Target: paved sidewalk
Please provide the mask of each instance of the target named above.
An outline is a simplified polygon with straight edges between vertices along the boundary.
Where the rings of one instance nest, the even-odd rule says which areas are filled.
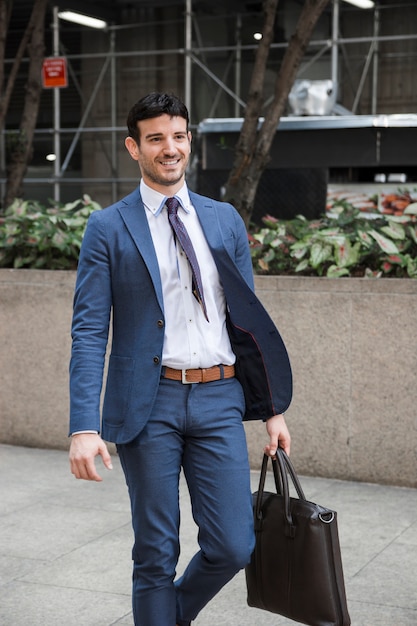
[[[76,480],[70,475],[66,452],[0,445],[0,625],[5,626],[133,626],[130,604],[131,550],[132,538],[128,498],[123,476],[117,457],[112,472],[102,470],[105,480],[98,485]],[[307,498],[338,510],[340,535],[349,607],[353,626],[417,626],[417,490],[307,477],[301,480]],[[196,626],[290,626],[296,623],[275,615],[247,607],[244,574],[240,573],[202,612],[195,622]],[[178,573],[196,549],[195,527],[191,517],[186,487],[182,484],[182,550]],[[258,472],[253,472],[253,489],[257,488]]]

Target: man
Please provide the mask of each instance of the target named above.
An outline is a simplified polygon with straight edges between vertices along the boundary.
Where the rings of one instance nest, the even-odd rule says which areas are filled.
[[[136,103],[129,112],[126,148],[140,167],[141,186],[117,204],[91,215],[81,249],[74,302],[73,345],[70,372],[71,408],[70,470],[78,478],[100,481],[93,459],[100,454],[107,469],[112,464],[104,439],[116,443],[130,495],[134,533],[133,562],[133,613],[136,626],[188,626],[210,599],[249,561],[254,541],[248,458],[242,419],[265,419],[269,440],[264,450],[273,456],[279,444],[289,453],[290,438],[283,414],[291,399],[291,373],[287,353],[278,332],[254,294],[250,254],[244,224],[233,207],[189,192],[184,179],[191,148],[187,109],[177,97],[153,92]],[[188,485],[200,548],[180,578],[174,580],[179,551],[179,509],[178,486],[181,467]],[[112,313],[112,344],[101,425],[99,410],[104,360]]]

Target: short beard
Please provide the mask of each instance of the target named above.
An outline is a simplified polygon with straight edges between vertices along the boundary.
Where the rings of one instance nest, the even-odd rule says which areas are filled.
[[[184,177],[184,172],[179,176],[174,179],[170,180],[165,179],[161,179],[147,172],[147,176],[150,180],[156,184],[168,187],[175,185]]]

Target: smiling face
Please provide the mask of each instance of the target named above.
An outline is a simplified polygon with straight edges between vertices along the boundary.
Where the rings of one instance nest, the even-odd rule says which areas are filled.
[[[187,131],[187,122],[183,117],[162,115],[137,122],[139,133],[139,144],[131,137],[126,137],[125,144],[132,158],[137,161],[144,181],[147,185],[165,195],[174,195],[184,184],[185,172],[189,159],[191,148],[191,133]]]

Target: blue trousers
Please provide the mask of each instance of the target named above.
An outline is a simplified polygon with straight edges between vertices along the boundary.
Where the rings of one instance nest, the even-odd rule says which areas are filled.
[[[132,602],[135,626],[188,626],[210,599],[249,561],[254,545],[253,517],[249,467],[246,440],[242,422],[244,403],[242,388],[236,379],[231,379],[191,385],[162,378],[152,414],[145,428],[135,440],[128,444],[119,445],[118,449],[130,496],[134,534]],[[179,478],[182,467],[190,494],[193,517],[198,527],[199,550],[191,560],[181,577],[176,579],[176,568],[180,550],[179,541],[180,512],[179,507]]]

